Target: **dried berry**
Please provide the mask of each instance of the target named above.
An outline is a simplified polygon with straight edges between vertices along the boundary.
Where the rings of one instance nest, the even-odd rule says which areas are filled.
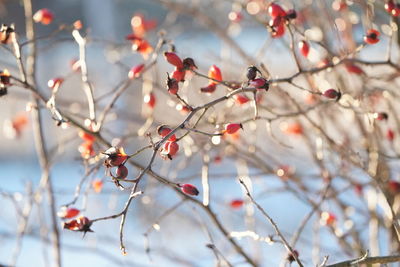
[[[194,70],[198,68],[195,63],[193,59],[191,58],[185,58],[183,61],[183,68],[186,70]]]
[[[259,72],[258,68],[254,66],[249,66],[251,67],[248,67],[247,71],[246,76],[248,80],[254,80],[256,78],[257,74],[257,72]]]
[[[177,80],[173,78],[170,78],[169,74],[167,72],[167,82],[166,80],[167,88],[168,92],[173,95],[177,95],[179,89],[179,85]]]
[[[341,92],[338,91],[334,89],[329,89],[327,90],[323,93],[323,97],[324,96],[331,99],[336,99],[337,102],[341,97]]]

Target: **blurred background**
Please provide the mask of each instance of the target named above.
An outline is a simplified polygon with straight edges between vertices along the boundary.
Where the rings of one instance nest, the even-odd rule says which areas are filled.
[[[382,225],[377,228],[379,238],[371,241],[371,216],[384,217],[385,211],[378,207],[383,200],[364,171],[354,168],[331,149],[301,116],[284,116],[271,126],[267,121],[251,121],[254,108],[250,102],[239,107],[232,98],[223,103],[212,108],[200,128],[208,133],[220,130],[224,122],[248,120],[239,139],[223,140],[193,133],[182,139],[180,154],[170,162],[157,158],[152,169],[174,182],[195,184],[201,191],[204,166],[209,167],[210,197],[213,209],[232,237],[262,266],[289,266],[286,250],[270,225],[247,199],[238,181],[241,176],[250,185],[253,196],[272,217],[289,241],[305,217],[310,216],[296,246],[304,266],[314,266],[329,254],[330,263],[351,258],[374,246],[371,253],[391,254],[389,230]],[[47,97],[52,96],[47,81],[61,76],[64,80],[57,94],[57,107],[83,123],[89,117],[86,96],[82,90],[81,75],[71,67],[79,56],[79,49],[69,29],[62,28],[80,19],[83,26],[81,34],[87,37],[87,62],[89,79],[93,86],[98,113],[104,109],[133,66],[150,63],[155,57],[134,50],[126,36],[132,34],[135,17],[156,25],[145,33],[145,38],[154,49],[161,35],[168,41],[162,52],[174,47],[181,58],[193,57],[200,73],[207,75],[208,67],[215,63],[222,71],[224,81],[245,82],[245,70],[251,64],[267,66],[270,79],[292,76],[299,70],[290,48],[291,39],[288,33],[281,39],[272,38],[262,21],[267,16],[265,10],[270,1],[213,1],[67,0],[33,1],[33,12],[46,7],[54,13],[54,21],[49,25],[35,24],[38,51],[36,76],[38,90]],[[172,190],[146,175],[139,187],[145,192],[130,206],[124,232],[127,255],[123,256],[119,248],[119,230],[120,218],[96,222],[92,227],[94,233],[83,234],[62,229],[59,221],[63,266],[228,266],[223,256],[234,266],[248,266],[227,241],[204,210],[183,199]],[[8,95],[0,98],[1,151],[0,158],[0,264],[15,266],[55,266],[50,241],[51,221],[45,196],[33,193],[39,186],[41,171],[36,154],[29,110],[31,103],[30,91],[16,87],[9,88]],[[129,190],[120,191],[106,174],[100,161],[82,158],[78,130],[67,124],[57,127],[49,112],[43,108],[44,131],[50,162],[57,209],[71,202],[79,184],[82,188],[74,206],[90,219],[120,213],[129,195]],[[133,80],[106,118],[102,136],[111,143],[122,145],[129,155],[149,143],[147,131],[156,136],[156,127],[161,124],[177,126],[188,114],[178,110],[180,102],[165,90],[166,72],[172,72],[172,67],[160,55],[151,67],[138,79]],[[298,15],[298,26],[313,43],[307,60],[300,60],[304,69],[315,67],[325,58],[333,59],[331,52],[339,57],[361,43],[366,22],[362,4],[345,1],[283,1],[277,1],[287,9],[296,8]],[[378,68],[366,65],[363,69],[365,76],[351,75],[343,65],[325,72],[299,78],[298,83],[302,87],[312,84],[322,92],[330,88],[338,88],[356,98],[358,93],[370,90],[363,87],[366,81],[381,85],[372,79],[389,72],[385,65]],[[260,115],[289,113],[295,107],[281,92],[287,92],[305,108],[309,92],[290,84],[271,84],[271,92],[260,92]],[[359,131],[350,129],[355,117],[351,110],[342,108],[339,113],[328,112],[336,108],[329,104],[324,106],[328,119],[317,109],[310,115],[343,146],[360,137]],[[228,93],[221,85],[214,94],[201,94],[198,89],[207,85],[206,79],[190,74],[180,88],[181,95],[194,106],[203,104]],[[0,22],[9,25],[14,24],[21,43],[26,42],[24,8],[20,1],[0,0]],[[367,47],[357,54],[357,59],[375,61],[385,58],[391,39],[385,34],[377,47]],[[8,69],[12,75],[19,76],[15,57],[5,49],[0,49],[0,69]],[[384,31],[390,23],[379,3],[374,23]],[[153,91],[158,102],[153,110],[143,103],[143,96]],[[326,187],[326,177],[331,177],[332,199],[319,202]],[[304,134],[284,132],[284,126],[293,123],[301,123]],[[146,167],[152,151],[144,151],[134,159]],[[331,6],[337,2],[349,3],[347,13],[340,13]],[[390,172],[397,180],[398,165],[389,161]],[[325,155],[323,169],[315,157],[317,151]],[[95,142],[94,149],[97,155],[108,148]],[[355,150],[363,157],[364,146],[354,143]],[[215,244],[219,251],[216,258],[207,244]],[[391,150],[395,145],[384,140],[381,147]],[[140,172],[129,165],[130,176],[135,177]],[[16,129],[14,122],[25,119],[21,129]],[[318,42],[330,44],[328,52],[319,46]],[[315,16],[317,10],[322,10],[330,16]],[[308,197],[318,204],[318,208],[311,206]],[[398,58],[397,48],[391,54],[394,59]],[[340,241],[351,245],[348,252]],[[370,114],[373,110],[367,108],[361,111]],[[102,188],[96,188],[95,182],[99,182]],[[386,106],[377,104],[375,110]]]

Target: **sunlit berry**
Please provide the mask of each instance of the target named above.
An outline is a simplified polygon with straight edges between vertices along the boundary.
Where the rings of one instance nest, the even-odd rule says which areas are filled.
[[[102,153],[108,157],[105,160],[104,165],[107,167],[114,167],[122,165],[128,158],[128,155],[127,155],[122,147],[111,147]]]
[[[3,44],[10,44],[13,40],[15,37],[15,33],[14,26],[9,26],[5,24],[2,24],[0,27],[0,43]]]
[[[155,107],[156,102],[156,98],[153,92],[149,92],[151,93],[146,94],[143,99],[144,103],[149,107],[152,109]]]
[[[143,64],[142,64],[132,67],[128,74],[129,79],[131,79],[138,78],[141,74],[145,67],[145,65]]]
[[[299,49],[301,53],[304,57],[307,57],[309,53],[310,49],[310,48],[309,44],[305,41],[303,40],[304,41],[300,41],[298,44]]]
[[[53,90],[58,88],[64,81],[64,79],[62,78],[52,78],[54,79],[50,79],[47,84],[49,88],[53,89]]]
[[[161,137],[165,137],[166,136],[172,131],[168,126],[164,125],[160,125],[159,127],[158,125],[157,132]],[[176,135],[174,134],[169,137],[168,141],[176,141]]]
[[[84,141],[93,142],[95,141],[96,137],[93,135],[86,132],[82,130],[80,130],[78,134],[80,138],[84,140]]]
[[[395,4],[393,0],[390,0],[386,2],[384,6],[385,10],[390,14],[392,15],[392,12],[395,7]]]
[[[68,208],[64,206],[60,210],[57,214],[58,217],[65,219],[70,219],[77,216],[80,212],[80,210],[75,208]]]
[[[168,159],[172,160],[172,158],[176,155],[179,150],[179,146],[176,142],[168,141],[166,143],[165,141],[163,148],[161,152],[161,155],[163,159]]]
[[[103,185],[103,181],[100,179],[94,179],[91,184],[93,188],[96,193],[100,193],[102,191]]]
[[[400,15],[400,5],[398,2],[392,10],[391,13],[392,16],[397,17]]]
[[[217,81],[222,81],[222,75],[221,71],[216,65],[212,65],[209,69],[208,74],[209,79],[210,77],[209,83],[212,84],[216,84],[220,83]]]
[[[268,14],[273,18],[278,17],[282,17],[286,16],[286,13],[283,8],[279,5],[275,3],[271,3],[268,7]]]
[[[182,114],[186,114],[191,111],[191,108],[187,106],[180,103],[179,102],[176,106],[176,110],[181,112]]]
[[[53,20],[54,16],[52,12],[48,9],[44,8],[39,10],[33,15],[33,20],[37,23],[41,23],[44,25],[49,25]]]
[[[337,219],[335,215],[333,213],[327,212],[322,212],[320,221],[321,225],[332,226],[336,223]]]
[[[93,146],[93,142],[91,141],[85,141],[85,142],[81,144],[78,148],[78,150],[81,154],[82,158],[87,159],[95,155],[94,147]]]

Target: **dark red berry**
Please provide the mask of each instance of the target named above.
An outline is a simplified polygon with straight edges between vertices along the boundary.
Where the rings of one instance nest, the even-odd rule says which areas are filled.
[[[198,189],[194,186],[190,184],[182,184],[184,185],[180,185],[182,192],[184,192],[186,194],[190,195],[197,196],[199,193]]]
[[[247,71],[246,76],[248,79],[249,80],[254,80],[256,78],[257,74],[257,72],[258,72],[260,71],[256,68],[258,67],[253,66],[249,66],[251,67],[248,67]]]

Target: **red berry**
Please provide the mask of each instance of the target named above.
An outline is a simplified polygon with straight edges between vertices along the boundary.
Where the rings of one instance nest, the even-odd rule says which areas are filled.
[[[96,137],[82,130],[80,130],[78,134],[80,138],[81,138],[85,141],[90,142],[94,142],[96,138]]]
[[[72,208],[62,207],[60,211],[56,214],[61,218],[66,219],[74,218],[73,217],[77,216],[80,212],[81,211],[75,208]]]
[[[200,91],[203,93],[213,93],[216,89],[216,85],[215,83],[211,83],[209,84],[205,87],[200,88]]]
[[[369,29],[371,30],[368,30],[366,35],[364,37],[364,42],[368,44],[375,44],[379,42],[379,35],[380,35],[379,31],[378,31],[374,29]]]
[[[348,7],[347,6],[346,2],[342,0],[335,0],[332,4],[332,9],[336,11],[341,11]]]
[[[388,129],[386,135],[387,139],[392,142],[394,139],[395,135],[393,130],[392,129]]]
[[[258,89],[263,89],[268,90],[269,88],[269,83],[266,79],[262,78],[256,78],[258,79],[254,79],[254,80],[249,82],[249,85],[254,87]]]
[[[173,95],[177,95],[179,89],[179,85],[177,80],[173,78],[171,79],[168,73],[167,74],[167,81],[166,81],[168,92]]]
[[[168,147],[168,155],[171,157],[175,156],[179,150],[179,145],[175,142],[168,142],[170,143]]]
[[[278,38],[283,36],[285,32],[285,25],[282,23],[281,22],[278,26],[274,27],[272,27],[271,37],[272,36],[274,38]]]
[[[161,153],[162,158],[166,160],[167,158],[171,160],[176,155],[179,150],[179,146],[176,142],[168,141],[164,143],[163,150],[162,148],[160,155]]]
[[[132,79],[139,77],[145,66],[144,64],[142,64],[132,67],[128,74],[128,76],[131,80]]]
[[[400,15],[400,4],[396,4],[394,8],[391,12],[392,16],[397,17]]]
[[[282,17],[286,16],[286,12],[284,10],[280,5],[273,3],[271,3],[268,8],[268,12],[271,17],[274,18],[278,17]]]
[[[240,199],[235,199],[236,200],[232,200],[230,203],[231,208],[237,209],[242,207],[244,203],[244,201]]]
[[[398,194],[400,191],[400,183],[396,181],[390,180],[388,183],[388,189],[391,194],[394,195]]]
[[[56,89],[57,88],[63,83],[64,79],[62,78],[55,78],[48,81],[48,87],[52,89]]]
[[[310,48],[309,44],[306,41],[302,40],[304,41],[300,41],[298,44],[299,49],[301,53],[304,57],[307,57],[309,53]]]
[[[178,81],[178,82],[180,81],[184,81],[185,75],[185,71],[182,71],[176,68],[172,74],[172,78]]]
[[[378,113],[374,113],[373,117],[377,120],[381,121],[383,120],[387,120],[388,118],[388,114],[384,112],[376,112]]]
[[[104,152],[103,152],[107,157],[104,163],[107,167],[114,167],[122,165],[128,158],[128,155],[125,153],[123,148],[112,147],[110,148]]]
[[[339,100],[341,96],[341,93],[337,91],[334,89],[330,89],[326,90],[323,94],[323,96],[327,97],[327,98]]]
[[[118,167],[116,171],[116,178],[121,179],[125,179],[128,175],[128,170],[126,166],[122,165],[118,166]]]
[[[176,106],[176,110],[181,112],[182,114],[186,114],[191,111],[190,107],[183,105],[180,103],[179,102]]]
[[[144,103],[148,105],[149,107],[153,109],[154,108],[156,103],[156,99],[154,93],[151,92],[151,93],[145,95],[144,98]]]
[[[359,75],[359,74],[363,74],[364,72],[361,68],[354,64],[350,63],[346,63],[345,66],[347,70],[349,73],[353,73]]]
[[[394,1],[390,0],[386,3],[385,3],[384,7],[387,12],[392,15],[392,11],[395,9],[395,5]]]
[[[215,80],[220,81],[222,81],[222,75],[220,70],[216,65],[212,65],[209,69],[208,74],[209,79],[210,77],[209,83],[212,84],[217,84],[220,83],[215,81]]]
[[[241,123],[230,123],[226,125],[225,124],[225,128],[224,132],[228,134],[232,134],[236,133],[239,129],[243,129],[243,127]]]
[[[284,21],[282,17],[278,17],[271,19],[269,22],[269,26],[274,29],[279,26],[284,24]]]
[[[90,157],[95,155],[95,152],[93,146],[93,142],[91,141],[87,141],[83,143],[78,147],[78,150],[81,154],[82,158],[86,159],[90,158]]]
[[[303,134],[303,129],[301,124],[299,123],[292,123],[290,124],[284,125],[283,129],[281,130],[287,134],[295,135],[299,135]]]
[[[198,189],[194,186],[190,184],[182,184],[184,185],[180,185],[181,190],[186,194],[190,195],[197,196],[199,193]]]
[[[236,103],[239,103],[237,104],[242,105],[250,101],[250,100],[246,95],[242,94],[237,94],[232,97],[235,99]]]
[[[68,222],[64,222],[63,224],[63,228],[66,229],[74,231],[80,231],[85,233],[87,232],[91,232],[93,231],[89,228],[92,224],[92,222],[86,217],[82,216],[78,218],[70,221]]]
[[[320,221],[322,225],[332,226],[336,223],[337,219],[335,215],[333,213],[327,212],[322,212],[321,215],[321,219]]]
[[[172,130],[168,127],[165,125],[160,125],[157,129],[157,133],[162,137],[164,137],[168,135]],[[176,141],[176,135],[174,134],[167,140],[172,141]]]
[[[179,56],[172,52],[164,52],[164,56],[167,61],[171,64],[175,66],[179,69],[182,69],[183,67],[183,63]]]
[[[41,23],[44,25],[49,25],[53,20],[54,15],[53,14],[49,9],[44,8],[39,10],[33,15],[33,20],[37,23]]]

